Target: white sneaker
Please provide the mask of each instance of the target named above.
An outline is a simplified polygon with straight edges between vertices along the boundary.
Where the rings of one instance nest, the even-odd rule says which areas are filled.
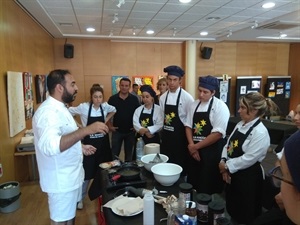
[[[81,209],[79,210],[83,209],[83,201],[79,201],[77,204],[77,209]]]

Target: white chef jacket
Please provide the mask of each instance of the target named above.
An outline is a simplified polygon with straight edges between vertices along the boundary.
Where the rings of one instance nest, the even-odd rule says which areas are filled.
[[[183,124],[186,124],[187,115],[187,111],[190,110],[190,105],[194,102],[194,98],[186,91],[182,88],[181,89],[181,95],[179,100],[179,104],[178,108],[179,116],[180,119]],[[165,111],[164,106],[165,108],[165,102],[167,94],[168,93],[167,105],[176,105],[177,99],[179,92],[180,88],[179,88],[174,92],[167,91],[160,97],[159,102],[159,104],[162,109],[163,113]]]
[[[242,146],[244,153],[242,156],[228,159],[226,163],[228,168],[231,173],[234,173],[240,170],[245,169],[251,166],[257,162],[261,162],[265,157],[268,149],[270,145],[270,139],[269,134],[267,129],[263,123],[259,123],[251,132],[246,139]],[[249,129],[259,118],[257,118],[244,125],[244,121],[240,121],[235,127],[223,149],[222,156],[223,157],[227,158],[227,147],[228,143],[236,128],[242,133],[245,134]]]
[[[74,116],[76,115],[80,115],[81,122],[83,127],[86,127],[87,123],[88,115],[90,104],[90,102],[85,102],[80,104],[76,107],[69,107],[69,109],[70,113]],[[104,120],[109,112],[116,112],[116,108],[114,106],[110,105],[106,102],[105,102],[101,104],[103,110],[104,116]],[[90,117],[98,117],[102,116],[102,115],[100,107],[96,110],[92,105],[91,113]]]
[[[159,105],[153,104],[154,109],[153,116],[152,121],[153,119],[153,125],[147,127],[151,134],[153,134],[157,132],[161,129],[163,125],[164,117],[163,113]],[[143,105],[142,105],[136,109],[133,116],[133,123],[134,129],[138,132],[142,127],[139,120],[140,115],[142,110],[143,110],[143,113],[147,114],[151,114],[152,110],[152,106],[150,109],[148,109]]]
[[[36,155],[42,191],[49,193],[60,193],[74,190],[82,186],[84,178],[84,172],[82,163],[83,157],[81,142],[79,141],[69,148],[62,152],[60,150],[60,143],[61,137],[77,130],[78,128],[74,119],[64,104],[50,96],[40,105],[40,106],[35,113],[32,122]]]
[[[208,102],[201,102],[197,110],[197,112],[207,112],[210,103],[213,97],[214,99],[211,110],[209,116],[210,122],[213,128],[212,129],[211,133],[216,132],[222,133],[223,139],[226,135],[226,131],[230,114],[228,107],[224,102],[217,98],[213,96]],[[185,125],[186,126],[192,129],[193,127],[193,119],[195,110],[200,100],[198,100],[200,99],[196,100],[189,106],[189,110],[187,112],[187,119]]]

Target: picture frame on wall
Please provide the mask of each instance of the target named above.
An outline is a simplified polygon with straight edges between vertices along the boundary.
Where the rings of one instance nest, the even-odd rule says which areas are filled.
[[[143,85],[149,85],[153,87],[154,89],[153,84],[154,86],[153,81],[153,76],[133,76],[132,79],[132,83],[138,84],[139,88]],[[138,94],[141,95],[140,89]]]
[[[35,78],[36,99],[37,103],[41,103],[45,100],[47,95],[46,92],[47,94],[47,89],[46,82],[47,76],[45,75],[36,75]]]
[[[112,95],[116,94],[120,91],[119,86],[120,80],[124,77],[128,78],[128,76],[123,75],[125,76],[119,75],[116,75],[112,76]]]

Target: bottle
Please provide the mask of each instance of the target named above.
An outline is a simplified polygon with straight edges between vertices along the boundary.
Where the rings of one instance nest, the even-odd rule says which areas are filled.
[[[143,200],[143,225],[153,225],[155,224],[154,219],[154,199],[152,194],[148,192],[146,193],[145,194]]]
[[[197,225],[197,214],[196,203],[192,201],[186,201],[186,205],[185,214],[189,216],[189,220],[191,225]]]
[[[141,136],[140,138],[138,138],[136,145],[136,161],[138,166],[141,167],[143,166],[143,162],[142,164],[141,159],[144,154],[144,142]]]

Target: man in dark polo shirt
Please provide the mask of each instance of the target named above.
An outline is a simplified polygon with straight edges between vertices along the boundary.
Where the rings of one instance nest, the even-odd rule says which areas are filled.
[[[131,87],[131,83],[130,79],[124,77],[120,80],[119,87],[120,91],[114,95],[109,98],[108,103],[109,104],[115,107],[117,111],[112,119],[108,124],[109,129],[112,131],[112,154],[119,156],[121,149],[122,144],[124,140],[125,161],[132,161],[133,148],[135,140],[135,131],[133,127],[133,116],[135,109],[139,107],[140,104],[137,98],[133,95],[129,93],[130,87]]]

